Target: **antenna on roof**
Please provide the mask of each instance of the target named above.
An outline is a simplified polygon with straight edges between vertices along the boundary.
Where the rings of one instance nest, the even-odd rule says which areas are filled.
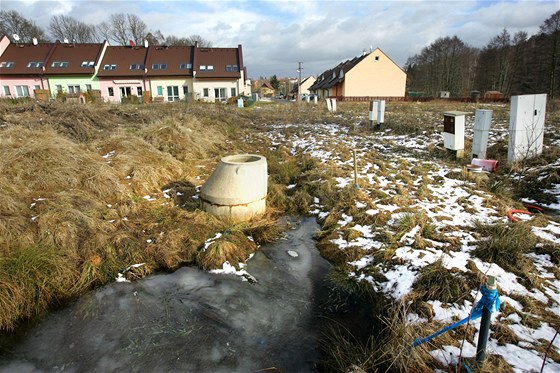
[[[32,41],[33,41],[33,45],[38,45],[38,39],[37,38],[33,38]]]
[[[366,55],[367,53],[366,49],[364,47],[363,52],[362,56],[363,55]]]

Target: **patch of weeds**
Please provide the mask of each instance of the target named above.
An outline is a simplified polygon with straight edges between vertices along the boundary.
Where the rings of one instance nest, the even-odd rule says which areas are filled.
[[[465,280],[461,275],[450,273],[452,272],[443,265],[442,258],[437,261],[420,269],[420,274],[413,286],[415,290],[423,294],[422,298],[424,301],[431,300],[439,300],[445,303],[450,303],[457,302],[469,295],[469,289]]]
[[[530,226],[521,222],[509,224],[498,223],[490,224],[483,224],[479,222],[475,222],[475,231],[479,233],[484,237],[477,242],[477,247],[472,253],[484,261],[497,264],[504,269],[520,275],[524,275],[529,278],[535,271],[534,265],[525,255],[534,249],[537,242],[537,238],[532,232]]]
[[[490,328],[492,332],[491,337],[497,341],[498,345],[503,346],[507,344],[513,344],[517,345],[519,339],[515,333],[509,328],[507,323],[501,322],[495,322],[491,324]]]
[[[256,252],[256,245],[253,241],[249,240],[243,232],[237,231],[225,231],[222,236],[211,243],[205,250],[201,250],[197,253],[196,260],[197,264],[202,268],[206,270],[221,268],[226,261],[237,268],[241,262],[245,262],[251,253]]]

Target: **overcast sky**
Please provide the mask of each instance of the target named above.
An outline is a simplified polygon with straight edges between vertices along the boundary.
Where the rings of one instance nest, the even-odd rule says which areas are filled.
[[[144,21],[150,30],[160,30],[166,36],[172,34],[180,37],[199,34],[219,47],[235,47],[242,43],[245,63],[252,79],[261,76],[297,77],[298,61],[304,62],[302,76],[317,75],[343,61],[362,54],[363,50],[379,47],[402,68],[408,58],[440,37],[456,35],[471,46],[482,47],[505,27],[512,35],[518,31],[525,31],[530,35],[536,34],[543,21],[560,9],[560,0],[500,1],[372,1],[327,1],[323,0],[305,1],[274,0],[264,1],[192,1],[138,0],[134,1],[66,0],[52,1],[36,0],[0,1],[0,10],[16,10],[46,30],[51,16],[64,14],[93,25],[108,20],[111,13],[134,13]]]

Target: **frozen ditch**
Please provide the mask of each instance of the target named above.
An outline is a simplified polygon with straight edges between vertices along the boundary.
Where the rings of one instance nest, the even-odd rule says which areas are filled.
[[[52,313],[44,321],[27,331],[15,341],[10,341],[11,347],[0,351],[0,372],[39,372],[184,371],[245,372],[264,371],[309,372],[316,371],[316,364],[321,358],[319,343],[324,312],[326,300],[341,297],[332,293],[333,289],[326,277],[331,267],[319,254],[311,237],[318,227],[313,219],[297,220],[295,229],[288,231],[286,238],[261,248],[248,262],[247,272],[256,279],[256,283],[245,282],[238,276],[207,273],[194,268],[183,268],[171,274],[155,275],[134,283],[114,283],[85,296],[67,308]]]

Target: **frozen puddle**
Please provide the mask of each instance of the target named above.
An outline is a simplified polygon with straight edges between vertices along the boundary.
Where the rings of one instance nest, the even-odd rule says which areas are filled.
[[[287,239],[263,247],[248,263],[247,270],[259,282],[250,283],[237,276],[213,274],[193,268],[183,268],[171,274],[155,275],[134,283],[115,283],[90,293],[65,309],[52,313],[40,324],[26,332],[9,352],[3,351],[0,357],[0,372],[110,372],[119,371],[152,372],[173,371],[196,372],[250,372],[259,371],[312,372],[320,358],[318,338],[320,338],[317,296],[325,292],[325,277],[331,265],[320,256],[311,235],[318,227],[313,219],[303,219],[295,230],[289,230]],[[288,250],[298,255],[285,255]]]

